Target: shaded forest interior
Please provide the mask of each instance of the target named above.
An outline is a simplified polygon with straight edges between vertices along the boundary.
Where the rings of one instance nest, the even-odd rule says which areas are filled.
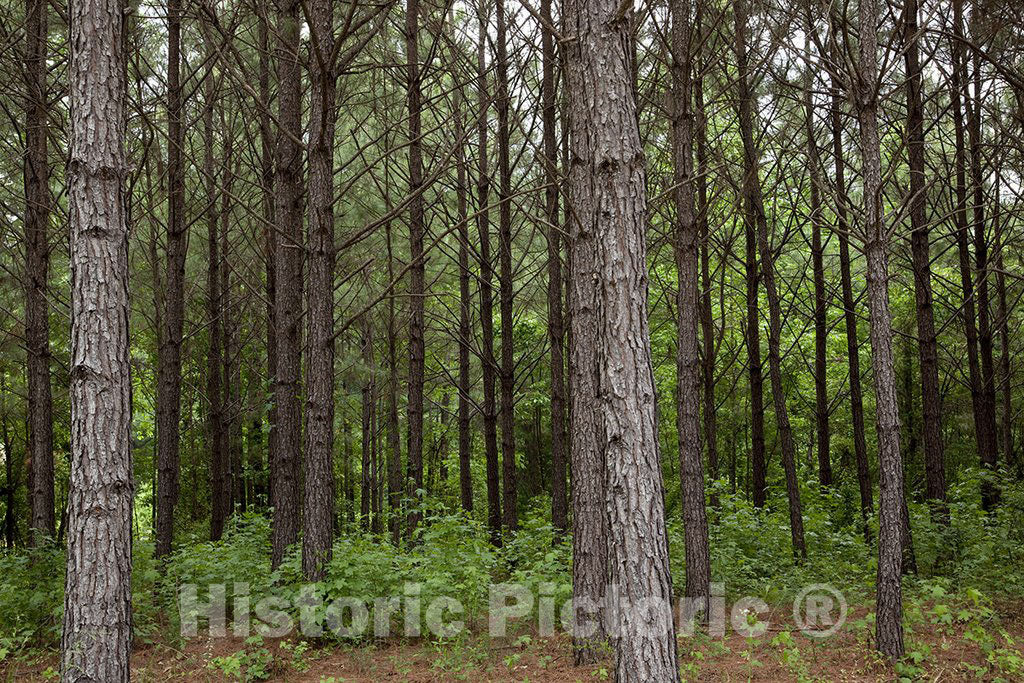
[[[68,680],[128,681],[133,652],[158,642],[190,652],[179,588],[246,584],[249,597],[296,597],[312,583],[322,599],[398,595],[413,581],[431,598],[454,592],[472,621],[485,620],[490,586],[507,581],[593,605],[664,599],[650,614],[614,608],[593,627],[532,646],[539,603],[515,631],[537,679],[600,675],[620,682],[691,680],[731,667],[707,641],[686,642],[672,600],[687,598],[701,638],[711,638],[714,597],[757,596],[774,610],[810,584],[835,586],[858,620],[848,645],[870,654],[848,666],[852,677],[1024,676],[1023,625],[1012,616],[1024,603],[1024,373],[1021,366],[1024,239],[1024,4],[991,0],[563,0],[384,0],[24,1],[0,5],[0,263],[0,439],[3,443],[0,665]],[[370,647],[369,638],[324,635],[267,649],[250,638],[235,653],[199,654],[201,669],[250,680],[301,673],[308,648]],[[779,677],[813,681],[833,675],[791,640],[768,634]],[[468,659],[463,675],[516,679],[513,663]],[[465,641],[441,637],[435,645],[444,681]],[[928,664],[933,647],[960,653]],[[543,671],[561,656],[566,670]]]

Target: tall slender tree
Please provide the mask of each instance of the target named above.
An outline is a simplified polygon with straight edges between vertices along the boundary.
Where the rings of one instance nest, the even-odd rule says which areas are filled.
[[[494,100],[498,124],[496,144],[498,148],[499,254],[499,289],[501,332],[501,360],[500,371],[501,401],[503,526],[510,531],[518,528],[518,493],[515,454],[515,374],[513,308],[514,288],[512,266],[512,225],[510,141],[509,107],[510,103],[507,44],[507,20],[504,0],[496,0],[496,95]]]
[[[882,172],[877,115],[879,82],[877,52],[878,0],[861,0],[858,9],[859,53],[852,95],[860,130],[864,208],[864,249],[867,260],[867,294],[870,317],[870,334],[876,403],[876,430],[879,450],[880,496],[878,555],[876,597],[876,646],[882,654],[892,659],[900,658],[904,653],[901,585],[903,533],[901,511],[903,500],[903,467],[900,449],[900,431],[892,340],[893,335],[889,301],[889,235],[882,211]]]
[[[558,147],[556,125],[556,59],[551,0],[541,0],[542,64],[541,104],[545,190],[544,200],[547,243],[547,289],[548,335],[550,355],[551,468],[552,524],[560,533],[568,529],[568,498],[566,482],[567,439],[564,343],[565,332],[563,319],[562,266],[559,209]]]
[[[931,264],[929,230],[926,212],[927,195],[925,173],[925,143],[922,87],[923,81],[919,42],[920,30],[918,24],[919,0],[907,0],[904,7],[904,61],[906,70],[907,130],[907,143],[910,184],[910,194],[911,252],[914,277],[922,403],[924,456],[926,475],[926,496],[941,506],[946,499],[946,489],[939,382],[937,337],[935,329],[931,280]]]
[[[699,404],[701,393],[700,362],[698,344],[699,296],[699,227],[695,211],[693,153],[694,122],[692,90],[692,21],[690,0],[674,0],[670,5],[672,28],[671,53],[673,109],[672,116],[673,176],[676,217],[674,253],[678,277],[676,308],[678,318],[676,346],[676,421],[678,433],[686,564],[685,596],[696,602],[696,609],[707,611],[711,578],[708,528],[700,434]]]
[[[31,494],[30,541],[36,546],[55,534],[53,431],[53,416],[50,377],[49,307],[47,302],[50,258],[49,227],[51,210],[49,153],[48,92],[47,84],[48,38],[47,3],[43,0],[25,0],[25,75],[26,83],[25,110],[26,114],[24,180],[26,206],[24,223],[25,239],[25,344],[27,352],[29,457],[31,464]]]
[[[488,23],[485,0],[481,0],[478,11],[477,62],[477,166],[476,188],[477,210],[478,248],[480,264],[480,284],[481,352],[483,395],[482,405],[488,510],[487,519],[493,542],[500,543],[502,518],[499,457],[497,442],[497,409],[495,396],[497,367],[494,351],[493,295],[493,264],[490,245],[490,177],[488,167],[488,82],[486,64],[486,48],[488,37]]]
[[[424,336],[425,316],[424,310],[425,278],[424,250],[425,206],[423,195],[422,126],[421,122],[422,110],[421,75],[419,49],[419,0],[407,0],[405,17],[406,89],[408,116],[408,126],[409,238],[410,259],[409,278],[408,385],[408,431],[407,462],[410,497],[414,498],[423,487],[423,448],[425,348]],[[407,533],[411,536],[418,522],[416,511],[410,511]]]
[[[309,6],[310,41],[308,62],[311,99],[308,151],[309,174],[307,235],[308,253],[308,281],[306,302],[307,366],[306,373],[307,401],[304,459],[303,541],[303,573],[309,581],[321,580],[331,556],[335,486],[333,465],[335,404],[334,360],[335,356],[334,305],[335,238],[334,233],[334,170],[336,103],[336,59],[333,0],[312,0]]]
[[[298,0],[277,0],[275,57],[277,74],[277,135],[274,172],[275,222],[275,325],[276,373],[274,380],[274,406],[276,422],[272,433],[276,439],[271,466],[272,544],[272,567],[276,568],[283,561],[287,548],[298,540],[299,527],[301,456],[301,376],[302,239],[303,164],[301,138],[301,110],[300,8]]]

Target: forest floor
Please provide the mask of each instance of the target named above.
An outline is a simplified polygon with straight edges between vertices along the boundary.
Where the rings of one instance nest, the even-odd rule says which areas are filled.
[[[207,682],[264,680],[300,683],[366,683],[380,681],[438,682],[443,681],[537,681],[589,683],[613,679],[611,659],[587,666],[573,667],[571,640],[564,635],[541,639],[521,630],[518,636],[505,638],[469,637],[443,643],[393,640],[359,645],[300,643],[288,639],[193,638],[180,648],[157,644],[137,647],[133,655],[133,679],[138,682],[186,681]],[[871,648],[872,617],[865,607],[852,607],[843,629],[827,639],[811,638],[785,628],[771,628],[758,638],[747,638],[731,630],[724,638],[701,635],[679,638],[679,657],[683,681],[899,681],[1024,680],[1013,673],[1024,664],[1024,601],[998,602],[986,623],[945,617],[945,611],[935,604],[908,605],[907,657],[895,667],[879,658]],[[56,680],[57,653],[39,652],[8,656],[0,665],[0,681],[41,681]],[[783,615],[788,606],[780,606],[772,616]]]

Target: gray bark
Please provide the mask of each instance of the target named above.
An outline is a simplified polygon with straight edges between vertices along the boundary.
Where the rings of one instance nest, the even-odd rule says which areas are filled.
[[[565,6],[564,33],[574,38],[566,43],[571,152],[570,181],[574,212],[573,229],[573,325],[572,358],[578,365],[574,375],[574,397],[588,396],[588,400],[574,400],[573,414],[577,431],[572,444],[574,463],[604,459],[604,498],[611,579],[621,600],[633,604],[642,599],[664,601],[650,610],[616,609],[616,681],[678,681],[677,653],[670,603],[672,592],[664,514],[664,493],[655,422],[655,401],[647,308],[646,215],[644,160],[638,130],[631,58],[631,12],[616,0],[570,0]],[[587,495],[588,482],[574,478],[574,496]],[[583,476],[603,476],[598,468],[584,468]],[[595,532],[593,525],[575,532]]]
[[[129,657],[131,642],[131,529],[133,486],[130,445],[131,405],[128,322],[128,231],[124,185],[127,168],[124,149],[125,125],[125,95],[122,3],[111,0],[90,1],[74,0],[70,3],[71,53],[69,73],[71,124],[68,170],[68,199],[71,229],[71,356],[70,360],[71,464],[68,510],[67,561],[60,674],[64,683],[130,681]]]

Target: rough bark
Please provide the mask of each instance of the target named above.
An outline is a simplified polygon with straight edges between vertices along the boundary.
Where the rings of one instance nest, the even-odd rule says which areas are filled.
[[[272,545],[272,568],[278,567],[283,560],[287,549],[298,540],[299,525],[301,449],[301,385],[302,233],[302,187],[303,165],[301,144],[301,123],[300,8],[298,0],[277,0],[277,17],[275,54],[278,86],[277,138],[274,175],[275,217],[275,323],[276,373],[274,388],[276,417],[274,459],[271,463]]]
[[[406,8],[405,25],[406,77],[408,120],[408,141],[409,221],[408,230],[410,255],[409,280],[408,378],[407,427],[407,460],[409,495],[414,501],[414,507],[408,515],[407,535],[411,538],[418,522],[416,507],[417,492],[423,489],[424,355],[424,305],[425,283],[424,254],[424,200],[422,195],[423,173],[421,134],[422,95],[419,56],[419,0],[409,0]]]
[[[65,683],[130,681],[129,656],[131,644],[131,513],[133,494],[132,459],[130,450],[131,390],[129,357],[128,234],[124,180],[128,172],[123,143],[125,137],[123,15],[121,3],[113,0],[73,1],[70,5],[70,126],[68,174],[68,201],[71,230],[71,355],[70,359],[71,465],[68,508],[67,557],[60,675]]]
[[[306,579],[312,581],[321,580],[330,561],[333,533],[335,483],[333,469],[335,398],[334,364],[335,350],[334,309],[334,272],[335,268],[333,163],[336,113],[335,37],[333,24],[334,0],[312,0],[309,6],[310,24],[309,66],[311,89],[311,100],[308,149],[309,191],[307,228],[308,258],[308,279],[306,309],[307,338],[306,379],[307,404],[304,458],[303,537],[303,572]]]
[[[892,339],[893,335],[888,292],[888,259],[889,239],[882,213],[882,174],[877,114],[878,102],[877,29],[878,15],[877,0],[861,0],[859,7],[859,64],[853,96],[860,130],[864,192],[864,234],[867,263],[867,294],[870,316],[870,337],[876,401],[876,431],[879,450],[880,490],[878,561],[876,593],[876,647],[884,655],[894,660],[904,655],[901,583],[902,559],[902,541],[903,469],[900,448],[900,429]]]
[[[926,497],[942,507],[946,499],[946,487],[943,446],[941,432],[941,404],[938,366],[937,337],[935,329],[931,280],[931,265],[929,231],[926,213],[925,150],[924,122],[922,96],[922,70],[920,62],[918,15],[918,0],[907,0],[904,9],[904,25],[907,113],[907,142],[910,185],[911,256],[914,278],[923,421],[923,435],[926,482]]]
[[[559,213],[558,145],[556,135],[556,90],[554,37],[550,28],[553,24],[552,11],[552,0],[541,0],[542,32],[542,99],[543,153],[545,168],[545,210],[547,245],[547,289],[548,335],[550,351],[551,473],[552,525],[559,533],[568,530],[568,505],[566,459],[567,441],[564,341],[561,247]]]
[[[55,534],[52,397],[50,382],[50,355],[47,293],[49,273],[49,229],[51,202],[49,185],[47,79],[47,3],[42,0],[26,0],[25,45],[26,113],[24,179],[26,206],[24,221],[25,241],[25,343],[27,354],[28,406],[28,449],[31,462],[30,541],[37,546]]]
[[[564,33],[575,39],[567,44],[567,85],[572,130],[570,180],[575,217],[573,231],[574,265],[582,269],[573,275],[573,360],[582,363],[574,393],[596,397],[573,406],[576,425],[587,425],[586,437],[580,429],[573,440],[574,470],[578,455],[587,459],[603,454],[610,575],[622,600],[635,604],[639,598],[665,601],[649,610],[623,609],[617,612],[616,675],[617,681],[678,681],[676,646],[670,603],[672,592],[664,514],[664,494],[655,423],[655,403],[647,312],[646,209],[644,162],[638,131],[630,53],[631,13],[614,0],[571,0],[565,4]],[[574,479],[574,496],[587,493],[587,483]]]
[[[673,178],[676,221],[674,240],[674,254],[678,277],[676,308],[678,318],[676,346],[676,416],[684,530],[686,569],[685,596],[692,599],[697,610],[706,612],[710,589],[710,555],[700,432],[699,406],[701,391],[700,362],[698,345],[699,293],[699,227],[695,212],[693,153],[694,121],[692,94],[691,25],[690,0],[673,0],[669,7],[672,23],[671,62],[673,109],[672,116]]]

